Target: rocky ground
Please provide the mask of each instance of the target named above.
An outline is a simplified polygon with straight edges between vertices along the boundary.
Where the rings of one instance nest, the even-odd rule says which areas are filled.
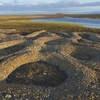
[[[0,32],[0,100],[100,100],[100,35],[92,34],[94,33],[78,32],[67,33],[57,32],[49,32],[45,30],[37,31],[32,33],[26,34],[13,34],[17,32],[16,31],[15,29],[1,29]]]

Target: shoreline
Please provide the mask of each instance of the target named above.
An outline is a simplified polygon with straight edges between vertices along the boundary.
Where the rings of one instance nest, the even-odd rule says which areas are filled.
[[[31,19],[44,18],[60,18],[67,17],[80,18],[87,18],[100,19],[100,14],[32,14],[34,15],[30,14],[27,14],[23,15],[0,15],[0,20],[9,20],[14,19],[12,20],[17,19],[15,20],[22,19]]]

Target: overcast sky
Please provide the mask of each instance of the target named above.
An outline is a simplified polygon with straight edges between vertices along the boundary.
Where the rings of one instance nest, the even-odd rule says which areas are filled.
[[[93,13],[100,14],[100,0],[0,0],[0,14],[42,14],[40,13],[44,14],[47,13],[45,14],[60,13],[64,13],[68,14],[66,13],[70,14],[74,13],[75,14],[80,13],[78,14],[83,13],[89,14],[87,13]]]
[[[0,2],[16,2],[14,1],[19,2],[31,2],[29,1],[34,2],[53,2],[66,1],[74,1],[72,0],[0,0]],[[85,2],[95,2],[100,0],[74,0],[76,1],[80,1],[84,3]]]

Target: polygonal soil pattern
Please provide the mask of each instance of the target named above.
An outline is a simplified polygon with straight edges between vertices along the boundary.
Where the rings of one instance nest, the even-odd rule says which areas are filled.
[[[44,62],[38,61],[40,62],[37,62],[25,64],[21,66],[11,73],[6,80],[8,84],[9,83],[22,84],[28,85],[30,84],[48,87],[51,86],[51,87],[56,86],[62,83],[67,77],[66,73],[64,71],[60,70],[60,68],[56,66],[54,66],[50,64]]]

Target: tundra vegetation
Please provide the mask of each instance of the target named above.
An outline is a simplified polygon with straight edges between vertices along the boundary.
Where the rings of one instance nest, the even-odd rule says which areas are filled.
[[[98,15],[84,15],[72,14],[74,15],[70,14],[69,15],[67,14],[61,14],[57,13],[59,14],[53,14],[55,15],[51,14],[45,15],[46,14],[32,15],[4,15],[0,16],[0,28],[3,29],[16,29],[21,31],[19,32],[27,31],[25,32],[30,31],[42,30],[44,29],[50,31],[57,31],[72,32],[77,32],[75,31],[80,32],[80,31],[83,32],[100,33],[100,29],[92,28],[88,28],[78,24],[74,24],[59,22],[61,23],[57,22],[31,22],[30,19],[46,18],[53,18],[64,17],[68,16],[66,17],[76,17],[83,18],[81,17],[90,18],[98,18],[100,17],[99,13]]]

